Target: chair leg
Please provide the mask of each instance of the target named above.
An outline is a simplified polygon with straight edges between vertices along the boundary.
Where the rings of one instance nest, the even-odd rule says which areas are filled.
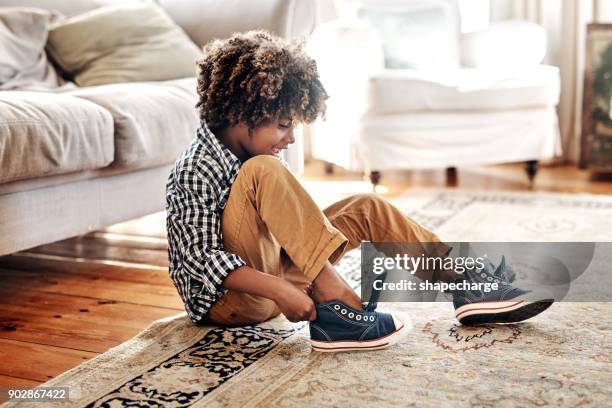
[[[535,177],[538,169],[538,161],[536,160],[530,160],[525,162],[525,169],[530,183],[533,183]]]
[[[370,181],[372,184],[373,189],[374,193],[376,191],[376,187],[379,183],[381,178],[381,172],[376,170],[372,170],[369,175]]]
[[[325,174],[333,174],[334,170],[334,164],[326,161],[324,163]]]
[[[458,175],[457,168],[455,167],[450,167],[446,168],[446,186],[449,187],[453,187],[457,185],[458,181]]]

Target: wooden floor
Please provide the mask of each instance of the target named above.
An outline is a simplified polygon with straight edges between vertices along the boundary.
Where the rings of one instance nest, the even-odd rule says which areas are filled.
[[[0,257],[0,380],[0,387],[30,387],[41,383],[133,337],[154,320],[184,312],[182,304],[167,274],[167,246],[165,234],[165,214],[161,212],[77,237]],[[612,194],[612,176],[592,176],[571,166],[541,168],[534,185],[530,186],[521,165],[505,165],[459,169],[458,187],[472,189],[556,191],[604,194]],[[331,202],[341,195],[372,190],[365,176],[336,169],[332,175],[325,175],[322,162],[308,163],[302,180],[318,203]],[[391,196],[413,188],[445,186],[444,171],[383,172],[379,193]]]

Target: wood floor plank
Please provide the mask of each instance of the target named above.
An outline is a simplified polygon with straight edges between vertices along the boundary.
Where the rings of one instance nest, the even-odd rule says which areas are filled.
[[[40,383],[34,380],[20,378],[3,375],[0,375],[0,387],[14,387],[29,388],[34,387]]]
[[[18,377],[43,382],[48,380],[91,358],[96,356],[98,353],[76,350],[68,348],[57,347],[6,339],[0,339],[0,361],[7,362],[0,365],[0,375]]]
[[[8,319],[3,319],[0,323],[0,339],[13,340],[85,351],[101,353],[118,344],[132,337],[138,333],[139,329],[118,326],[110,322],[103,323],[80,318],[64,317],[60,319],[44,318],[32,313],[21,312]],[[6,330],[8,327],[15,330]]]
[[[528,182],[523,163],[509,163],[511,164],[458,167],[458,184],[452,188],[463,189],[480,189],[526,191],[539,191],[600,194],[612,194],[612,173],[607,174],[578,169],[575,165],[540,166],[533,185]],[[429,169],[425,170],[383,170],[380,184],[385,189],[380,189],[382,195],[391,196],[408,192],[414,188],[446,188],[445,169]],[[368,185],[367,176],[359,172],[348,171],[335,165],[333,174],[325,174],[325,167],[323,162],[319,160],[311,160],[304,166],[304,174],[299,178],[303,181],[318,181],[322,183],[343,181],[348,182],[363,182]]]
[[[38,381],[3,375],[0,375],[0,387],[13,388],[23,388],[21,389],[29,388],[33,388],[40,384],[40,381]],[[8,396],[4,393],[0,393],[0,405],[8,400]]]
[[[91,298],[112,300],[135,304],[180,309],[183,305],[176,289],[172,286],[165,286],[134,282],[119,281],[102,277],[97,278],[56,272],[46,272],[4,269],[0,267],[0,278],[2,285],[16,291],[25,290],[34,290],[44,292],[87,297]]]
[[[167,268],[153,268],[141,265],[137,267],[104,264],[85,260],[81,260],[47,257],[32,255],[26,251],[0,257],[0,268],[4,269],[23,270],[44,273],[45,272],[56,272],[66,274],[72,274],[97,280],[104,278],[111,280],[152,284],[153,285],[172,286],[172,282]]]
[[[120,303],[109,303],[105,300],[101,300],[39,292],[22,292],[12,295],[7,288],[0,288],[0,297],[4,299],[0,315],[0,338],[10,339],[55,346],[72,348],[95,352],[102,352],[138,334],[143,327],[158,319],[182,313],[179,311]]]
[[[28,252],[94,260],[115,260],[127,262],[135,262],[162,267],[168,267],[168,254],[166,250],[136,248],[119,246],[110,246],[106,243],[95,240],[89,240],[85,243],[78,240],[67,240],[44,245],[28,250]]]
[[[95,299],[78,296],[25,290],[21,291],[12,291],[10,287],[0,287],[0,296],[2,300],[2,308],[0,312],[15,313],[34,311],[41,317],[47,317],[56,319],[68,317],[82,317],[106,322],[110,321],[117,325],[124,325],[128,327],[141,324],[146,324],[151,321],[183,311],[183,308],[162,308],[155,306],[138,305],[106,299]]]

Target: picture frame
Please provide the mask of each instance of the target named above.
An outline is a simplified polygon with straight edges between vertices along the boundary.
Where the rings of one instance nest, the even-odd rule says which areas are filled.
[[[587,25],[587,36],[586,40],[583,101],[581,139],[580,159],[579,168],[588,169],[598,171],[612,171],[612,30],[612,24],[593,23]]]

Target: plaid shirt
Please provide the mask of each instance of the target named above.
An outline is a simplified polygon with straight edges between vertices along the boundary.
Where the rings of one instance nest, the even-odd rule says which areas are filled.
[[[227,290],[221,286],[224,279],[231,271],[247,264],[239,255],[224,251],[220,225],[222,212],[226,205],[231,187],[242,163],[229,149],[222,144],[206,125],[202,122],[193,141],[178,158],[168,178],[166,186],[166,207],[167,213],[166,224],[168,239],[169,274],[185,305],[185,309],[190,319],[196,324],[200,322],[217,299]],[[282,158],[278,157],[286,168],[290,167]]]

